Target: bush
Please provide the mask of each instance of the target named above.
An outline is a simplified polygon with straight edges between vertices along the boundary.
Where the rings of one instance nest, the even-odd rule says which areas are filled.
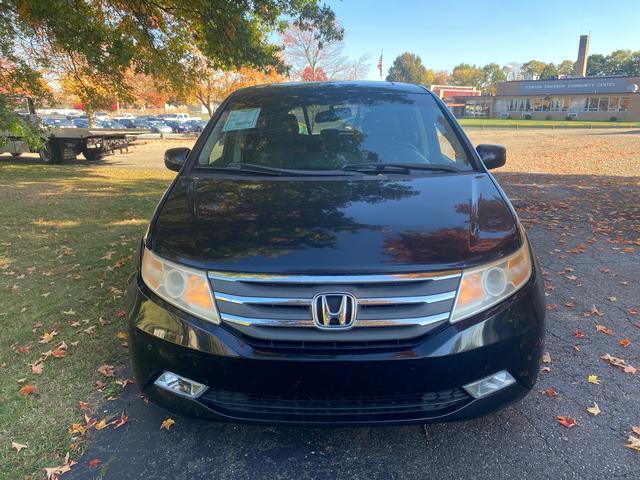
[[[610,117],[609,121],[613,122],[617,122],[618,121],[617,117],[613,116],[611,117]]]
[[[574,117],[567,115],[565,118],[565,120],[570,121],[574,120],[575,117]]]
[[[532,119],[532,115],[529,113],[524,113],[523,115],[523,119],[527,120],[531,120]]]

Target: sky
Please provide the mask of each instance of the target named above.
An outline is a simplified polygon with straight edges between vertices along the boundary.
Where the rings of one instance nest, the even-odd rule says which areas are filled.
[[[377,61],[383,49],[383,77],[397,55],[407,51],[420,55],[426,67],[437,70],[450,69],[461,62],[482,65],[493,62],[503,65],[513,62],[523,63],[532,59],[556,63],[566,59],[576,60],[580,34],[591,34],[590,53],[606,54],[618,49],[640,50],[640,0],[537,0],[533,1],[459,0],[452,1],[440,0],[324,0],[336,13],[345,30],[345,54],[351,57],[371,54],[369,79],[378,79]]]

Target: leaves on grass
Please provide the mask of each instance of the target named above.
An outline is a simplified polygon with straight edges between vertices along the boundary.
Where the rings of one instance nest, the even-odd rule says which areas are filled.
[[[113,377],[114,375],[114,366],[105,364],[98,367],[97,371],[101,374],[106,377]]]
[[[26,385],[25,385],[19,390],[22,395],[27,396],[35,393],[36,391],[36,386],[34,385],[28,384]]]
[[[597,403],[595,402],[594,401],[593,406],[589,407],[586,408],[586,411],[592,415],[595,416],[599,415],[601,412],[601,411]]]
[[[57,467],[47,468],[43,468],[46,474],[46,480],[58,480],[61,475],[70,471],[73,466],[78,462],[69,459],[69,453],[67,453],[64,460],[63,464]]]
[[[85,412],[89,410],[89,403],[80,401],[79,404],[79,406],[80,410],[85,411]]]
[[[576,421],[574,418],[565,416],[557,416],[556,419],[561,425],[567,428],[571,428],[576,425]]]
[[[42,361],[39,361],[31,365],[32,370],[32,374],[33,373],[37,375],[41,375],[43,373],[44,365]]]
[[[11,447],[12,448],[14,448],[17,452],[18,453],[23,449],[27,448],[28,446],[25,444],[21,444],[17,442],[13,441],[12,440]]]
[[[164,429],[169,430],[175,423],[174,419],[168,418],[161,423],[161,425],[160,429]]]

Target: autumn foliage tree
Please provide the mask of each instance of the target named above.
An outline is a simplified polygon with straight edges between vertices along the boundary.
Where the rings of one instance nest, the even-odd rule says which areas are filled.
[[[2,81],[8,91],[15,91],[26,77],[42,78],[45,70],[55,67],[46,53],[30,45],[47,45],[52,53],[72,59],[75,64],[71,74],[66,76],[67,84],[92,105],[101,105],[108,95],[126,96],[130,89],[125,80],[128,71],[132,68],[139,74],[146,74],[179,88],[185,79],[189,51],[196,50],[206,57],[213,68],[221,70],[239,69],[245,67],[285,70],[280,46],[270,40],[274,32],[282,32],[291,24],[302,31],[313,30],[319,39],[329,42],[342,38],[342,30],[336,25],[334,12],[318,0],[254,0],[249,2],[230,0],[100,0],[77,0],[72,2],[64,0],[0,0],[0,60],[17,65]]]

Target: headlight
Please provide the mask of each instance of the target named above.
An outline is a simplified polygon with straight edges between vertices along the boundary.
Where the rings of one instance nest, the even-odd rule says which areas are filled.
[[[154,293],[166,301],[183,310],[208,321],[219,324],[220,320],[218,312],[214,302],[206,272],[180,265],[160,258],[145,247],[143,254],[141,268],[141,275],[144,282]]]
[[[488,265],[463,271],[460,287],[450,321],[453,323],[485,310],[507,298],[524,286],[531,276],[532,268],[531,257],[526,240],[523,245],[517,252],[506,258]]]

